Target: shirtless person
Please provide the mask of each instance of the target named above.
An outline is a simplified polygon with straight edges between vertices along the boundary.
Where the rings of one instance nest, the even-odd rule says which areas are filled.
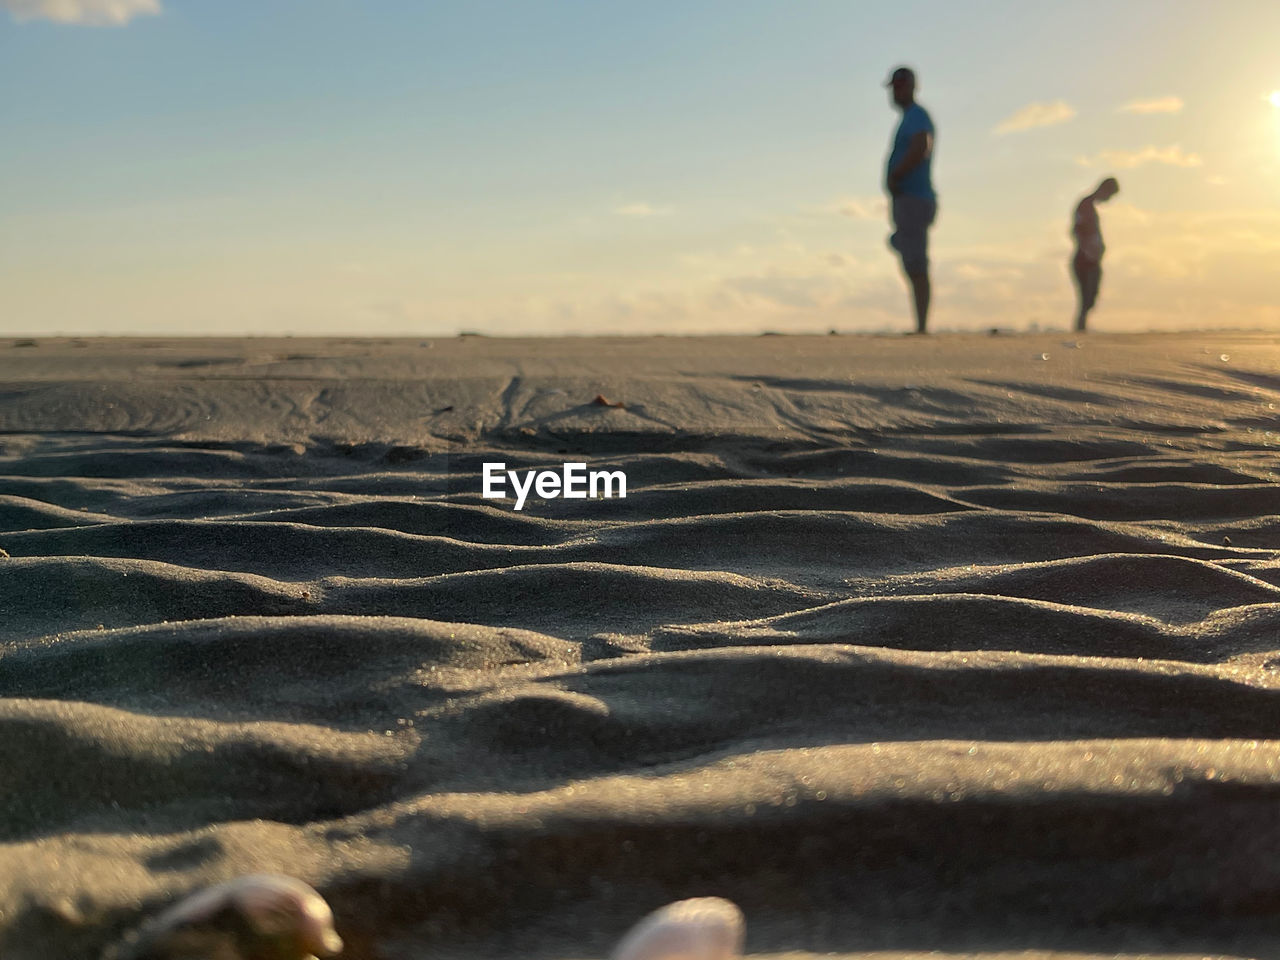
[[[1083,198],[1076,207],[1072,232],[1076,245],[1071,267],[1079,293],[1080,306],[1076,322],[1076,330],[1082,332],[1086,329],[1087,315],[1096,303],[1101,279],[1101,262],[1105,248],[1101,236],[1099,219],[1095,204],[1107,201],[1120,190],[1116,178],[1108,177],[1100,183],[1093,193]]]

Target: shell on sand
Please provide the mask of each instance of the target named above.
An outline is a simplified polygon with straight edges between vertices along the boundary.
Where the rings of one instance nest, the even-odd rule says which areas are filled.
[[[740,956],[745,936],[745,924],[742,911],[730,901],[715,896],[677,901],[655,911],[636,924],[619,942],[611,955],[611,960],[728,960]]]
[[[311,960],[336,956],[342,950],[342,941],[334,929],[331,909],[322,896],[306,883],[287,876],[263,874],[243,877],[199,891],[173,905],[142,926],[105,957],[109,960]]]

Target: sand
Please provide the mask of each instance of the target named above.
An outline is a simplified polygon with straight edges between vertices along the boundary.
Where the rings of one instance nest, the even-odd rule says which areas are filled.
[[[311,883],[331,901],[350,959],[597,958],[644,913],[677,897],[728,896],[746,912],[748,955],[1001,956],[1280,956],[1280,346],[1262,335],[668,338],[598,340],[0,340],[0,646],[0,956],[88,960],[144,914],[195,888],[250,872],[285,872]],[[524,470],[578,461],[627,474],[627,498],[484,500],[483,463]]]

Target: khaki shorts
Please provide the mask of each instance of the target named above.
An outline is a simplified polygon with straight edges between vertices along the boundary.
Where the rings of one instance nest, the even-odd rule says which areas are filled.
[[[889,238],[889,243],[900,255],[905,272],[910,275],[925,273],[928,269],[927,232],[936,217],[937,200],[907,195],[899,195],[892,198],[892,218],[895,231]]]

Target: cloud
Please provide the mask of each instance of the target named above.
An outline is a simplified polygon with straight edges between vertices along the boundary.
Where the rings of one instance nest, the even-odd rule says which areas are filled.
[[[1118,108],[1118,112],[1141,114],[1179,113],[1183,109],[1184,103],[1179,97],[1173,96],[1168,97],[1131,101]]]
[[[1198,154],[1184,152],[1180,146],[1175,144],[1164,148],[1159,148],[1149,145],[1137,151],[1103,150],[1093,157],[1078,157],[1077,162],[1081,166],[1106,167],[1117,169],[1131,169],[1150,163],[1155,163],[1185,168],[1202,166],[1203,160]]]
[[[14,19],[21,22],[37,19],[44,19],[65,24],[97,26],[121,26],[138,16],[159,14],[161,10],[160,0],[0,0],[0,7],[8,10]]]
[[[1127,202],[1121,197],[1107,205],[1101,216],[1108,243],[1108,269],[1098,321],[1102,328],[1120,330],[1190,328],[1219,325],[1264,326],[1280,320],[1274,294],[1274,264],[1280,255],[1280,213],[1266,210],[1149,211]],[[757,249],[758,257],[745,264],[723,256],[722,269],[703,272],[683,288],[690,323],[699,330],[784,329],[903,329],[908,322],[908,299],[895,261],[879,236],[861,241],[851,237],[849,251],[832,252],[831,246],[814,247],[805,257],[794,256],[779,245]],[[940,329],[1024,328],[1031,322],[1067,329],[1074,320],[1075,297],[1066,267],[1071,251],[1057,218],[1032,232],[995,243],[938,243],[935,260],[935,325]],[[664,322],[660,315],[638,312],[628,322],[646,327]]]
[[[1010,262],[965,260],[949,265],[955,277],[967,281],[1012,281],[1021,280],[1025,275],[1025,267],[1020,263]]]
[[[870,220],[881,221],[887,216],[887,203],[883,197],[861,197],[841,200],[835,206],[835,211],[841,215],[857,220]]]
[[[1050,102],[1033,102],[1018,110],[1006,118],[995,128],[994,132],[999,135],[1066,123],[1077,115],[1077,111],[1063,100],[1057,100]]]
[[[646,203],[630,203],[615,208],[614,213],[620,216],[639,218],[667,215],[671,213],[670,208],[658,208]]]
[[[745,302],[805,310],[817,310],[829,300],[833,286],[825,277],[819,276],[774,275],[727,278],[724,282],[724,288],[742,298]]]
[[[1181,325],[1273,326],[1280,316],[1274,297],[1274,264],[1280,253],[1280,213],[1263,209],[1151,212],[1138,219],[1128,211],[1105,222],[1111,276],[1116,280],[1115,311],[1131,326],[1150,316],[1151,325],[1164,325],[1176,320]]]

